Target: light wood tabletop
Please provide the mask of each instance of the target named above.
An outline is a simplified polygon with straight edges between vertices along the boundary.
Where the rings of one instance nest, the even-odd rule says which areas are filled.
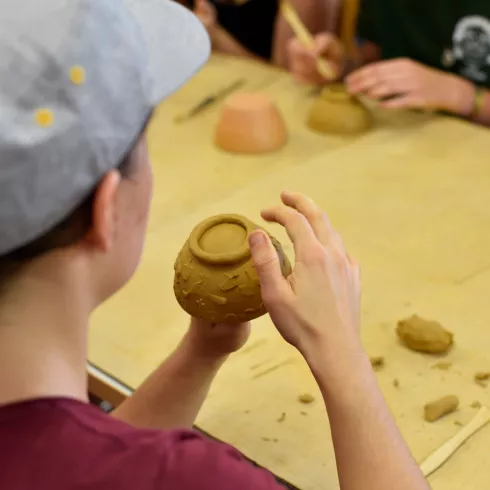
[[[362,337],[368,354],[386,358],[386,365],[377,375],[386,399],[417,461],[422,461],[471,419],[477,411],[469,406],[476,400],[490,406],[490,390],[473,382],[476,371],[490,371],[490,308],[488,301],[490,283],[490,133],[486,130],[452,118],[412,114],[378,114],[376,129],[356,139],[316,135],[305,127],[304,120],[312,99],[311,90],[296,85],[287,74],[264,65],[214,56],[207,67],[193,80],[159,108],[148,134],[155,175],[155,190],[146,248],[141,268],[129,285],[94,315],[90,338],[90,362],[134,389],[172,351],[186,329],[187,319],[173,296],[173,266],[176,255],[195,223],[216,213],[240,213],[258,222],[260,209],[277,202],[279,192],[286,188],[306,192],[325,209],[362,267],[363,285]],[[338,488],[328,423],[319,392],[302,358],[278,336],[268,317],[255,321],[252,336],[246,348],[232,356],[219,374],[196,424],[205,432],[236,447],[253,460],[302,490]],[[220,112],[220,102],[187,122],[175,124],[173,117],[241,76],[247,80],[245,89],[265,91],[275,100],[289,125],[290,143],[277,154],[257,157],[232,156],[215,149],[212,144],[213,129]],[[490,460],[490,425],[474,436],[429,480],[434,490],[481,490],[488,487]],[[437,320],[455,333],[455,347],[444,360],[453,363],[447,372],[432,368],[440,359],[409,352],[398,344],[394,332],[397,321],[414,313]],[[462,402],[459,411],[433,424],[423,422],[423,404],[446,394],[456,394]],[[280,239],[292,259],[292,248],[280,227],[267,227]],[[311,393],[316,400],[304,406],[298,400],[299,393]]]

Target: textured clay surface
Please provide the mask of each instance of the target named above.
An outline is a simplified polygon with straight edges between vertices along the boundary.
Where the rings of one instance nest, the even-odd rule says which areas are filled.
[[[455,395],[450,395],[429,403],[425,405],[424,410],[424,419],[429,422],[433,422],[450,413],[454,412],[458,408],[459,404],[459,400]]]
[[[214,323],[235,324],[255,319],[265,314],[266,310],[261,298],[260,282],[253,264],[248,243],[248,237],[251,232],[259,227],[243,216],[235,215],[219,215],[210,218],[196,226],[178,256],[175,265],[174,292],[181,307],[192,316]],[[279,257],[284,277],[291,275],[291,266],[279,242],[271,237]]]
[[[453,334],[442,327],[438,322],[425,320],[416,315],[409,318],[399,321],[397,327],[397,335],[402,343],[412,350],[423,353],[440,354],[447,352],[453,343]]]
[[[356,134],[364,132],[370,129],[373,124],[372,116],[368,109],[364,106],[356,99],[350,96],[342,85],[335,85],[337,86],[326,87],[322,92],[319,98],[315,101],[309,114],[307,123],[310,128],[317,132],[323,133],[344,134]]]

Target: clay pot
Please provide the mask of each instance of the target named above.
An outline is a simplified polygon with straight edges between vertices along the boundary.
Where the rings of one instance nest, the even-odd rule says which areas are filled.
[[[278,109],[266,94],[258,93],[238,93],[230,97],[225,101],[221,116],[215,130],[215,144],[220,148],[229,152],[247,154],[257,154],[266,153],[278,150],[287,143],[287,130],[283,119]]]
[[[368,109],[355,98],[348,94],[343,85],[325,87],[322,91],[320,96],[314,103],[309,114],[307,123],[309,127],[315,131],[323,133],[346,134],[355,134],[364,132],[371,128],[373,124],[372,116]]]
[[[254,268],[248,243],[248,235],[259,227],[246,218],[238,215],[219,215],[210,218],[197,225],[177,257],[175,264],[174,292],[179,303],[186,312],[195,317],[214,323],[235,324],[252,320],[265,314],[266,310],[262,301],[259,278]],[[286,277],[291,274],[291,266],[279,242],[271,237],[273,243],[279,256],[283,275]]]

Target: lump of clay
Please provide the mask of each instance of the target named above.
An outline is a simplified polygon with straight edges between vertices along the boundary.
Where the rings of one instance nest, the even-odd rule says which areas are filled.
[[[266,310],[261,298],[260,282],[252,261],[248,240],[250,233],[259,227],[246,218],[238,215],[220,215],[209,218],[196,226],[178,256],[175,265],[174,292],[181,307],[192,316],[214,323],[235,324],[252,320],[265,314]],[[279,242],[271,236],[272,242],[279,256],[282,271],[285,278],[291,274],[291,266]]]
[[[225,102],[221,116],[215,130],[215,144],[220,148],[228,152],[246,154],[258,154],[272,152],[280,149],[287,143],[287,130],[283,119],[278,109],[267,95],[260,93],[239,93],[229,97]]]
[[[371,114],[367,108],[360,102],[347,93],[346,89],[342,85],[326,86],[322,91],[320,96],[314,103],[311,109],[308,117],[307,124],[312,130],[322,133],[347,134],[356,134],[364,132],[371,128],[373,124],[373,120]]]
[[[444,353],[449,350],[453,343],[453,334],[442,327],[438,322],[425,320],[414,314],[412,317],[399,321],[397,327],[397,335],[402,343],[412,350],[423,353],[438,354]]]
[[[454,412],[458,408],[459,404],[459,400],[455,395],[450,395],[429,403],[424,406],[424,419],[429,422],[433,422],[450,413]]]

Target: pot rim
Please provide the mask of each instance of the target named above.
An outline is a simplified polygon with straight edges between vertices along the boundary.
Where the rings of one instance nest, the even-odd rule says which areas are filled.
[[[251,254],[248,242],[248,236],[257,228],[252,222],[243,216],[232,214],[224,214],[211,217],[200,223],[193,231],[189,239],[189,247],[192,255],[205,262],[215,265],[231,264],[242,261],[249,258]],[[212,228],[221,224],[234,224],[243,227],[248,234],[242,245],[235,250],[225,253],[216,254],[207,252],[201,248],[200,241],[203,235]]]

